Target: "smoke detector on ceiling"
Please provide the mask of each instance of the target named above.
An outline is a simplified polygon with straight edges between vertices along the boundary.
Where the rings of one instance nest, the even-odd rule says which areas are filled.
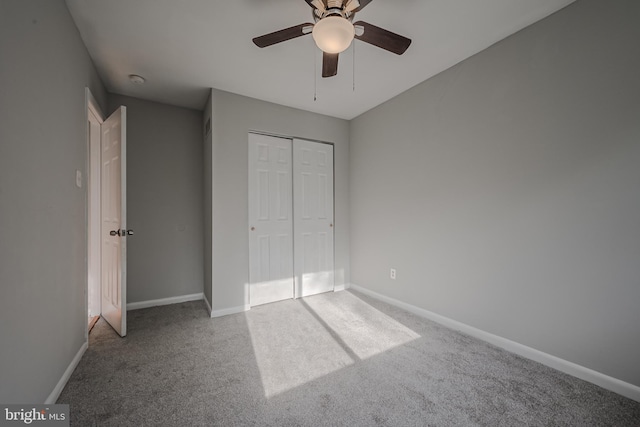
[[[136,85],[140,85],[144,84],[146,80],[142,76],[135,74],[130,74],[129,77],[130,82]]]

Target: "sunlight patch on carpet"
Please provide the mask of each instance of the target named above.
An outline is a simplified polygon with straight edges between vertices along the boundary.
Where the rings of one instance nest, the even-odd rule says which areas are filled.
[[[320,295],[302,300],[326,325],[330,329],[335,332],[346,346],[360,359],[365,359],[385,352],[419,338],[419,334],[408,328],[391,317],[378,310],[351,293],[345,293],[336,298],[330,293]]]
[[[314,316],[297,301],[289,300],[254,308],[246,314],[255,356],[260,373],[265,395],[268,398],[302,385],[353,364],[354,360],[340,345]]]
[[[256,361],[261,376],[265,397],[269,398],[328,375],[364,359],[372,357],[417,339],[420,335],[350,293],[340,293],[339,297],[331,292],[295,300],[288,300],[256,307],[245,314],[250,333]]]

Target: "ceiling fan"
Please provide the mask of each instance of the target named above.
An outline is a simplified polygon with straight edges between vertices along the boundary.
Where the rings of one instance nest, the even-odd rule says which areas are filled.
[[[402,36],[363,21],[352,22],[356,13],[369,4],[373,0],[304,0],[312,7],[315,24],[311,23],[304,23],[257,37],[252,40],[260,49],[265,47],[312,33],[316,45],[323,51],[322,77],[331,77],[337,74],[339,54],[349,47],[354,38],[376,46],[399,55],[403,54],[411,43],[411,39]]]

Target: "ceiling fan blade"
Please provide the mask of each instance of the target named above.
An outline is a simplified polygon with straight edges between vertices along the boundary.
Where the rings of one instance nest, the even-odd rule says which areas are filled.
[[[356,31],[355,38],[371,44],[391,52],[401,55],[405,52],[411,43],[411,39],[405,37],[392,32],[362,21],[359,21],[353,24],[356,27],[362,27],[365,31],[359,36]]]
[[[353,10],[354,13],[359,11],[361,10],[369,4],[372,0],[359,0],[360,6]]]
[[[326,8],[326,2],[323,0],[305,0],[307,4],[313,8],[321,11],[322,13]]]
[[[313,24],[309,23],[305,23],[277,31],[257,37],[253,38],[254,44],[259,47],[262,48],[311,33],[311,31],[304,32],[305,27],[312,28]]]
[[[323,78],[335,76],[337,74],[338,66],[338,60],[339,54],[330,54],[323,51],[323,55],[322,76]]]
[[[358,0],[346,0],[345,3],[343,11],[350,14],[356,13],[354,12],[359,6],[360,8],[360,1]]]
[[[353,13],[358,12],[365,8],[368,4],[372,2],[374,0],[358,0],[358,3],[360,3],[360,5],[353,9]],[[348,4],[353,2],[348,2],[347,5],[347,9],[352,9],[350,8],[354,6],[348,6],[350,5]]]

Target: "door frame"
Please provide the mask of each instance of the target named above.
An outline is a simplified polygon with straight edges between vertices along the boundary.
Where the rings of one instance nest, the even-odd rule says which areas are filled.
[[[96,239],[100,240],[100,235],[95,235],[92,231],[92,217],[90,208],[92,193],[92,183],[90,179],[92,170],[91,163],[91,156],[92,152],[91,145],[91,129],[89,121],[89,111],[91,111],[98,120],[101,125],[104,121],[105,117],[98,103],[88,87],[85,87],[85,105],[86,145],[87,151],[84,178],[82,181],[84,186],[85,206],[85,223],[86,235],[85,258],[85,281],[84,290],[85,294],[84,303],[84,313],[83,320],[85,331],[85,340],[88,346],[88,339],[89,329],[88,325],[89,305],[89,275],[91,264],[90,258],[91,254],[90,246],[92,239]],[[98,201],[100,199],[100,185],[93,190],[97,192]],[[98,150],[101,150],[101,144],[98,144]],[[101,297],[101,287],[99,282],[99,289]],[[101,213],[98,212],[98,221]]]

